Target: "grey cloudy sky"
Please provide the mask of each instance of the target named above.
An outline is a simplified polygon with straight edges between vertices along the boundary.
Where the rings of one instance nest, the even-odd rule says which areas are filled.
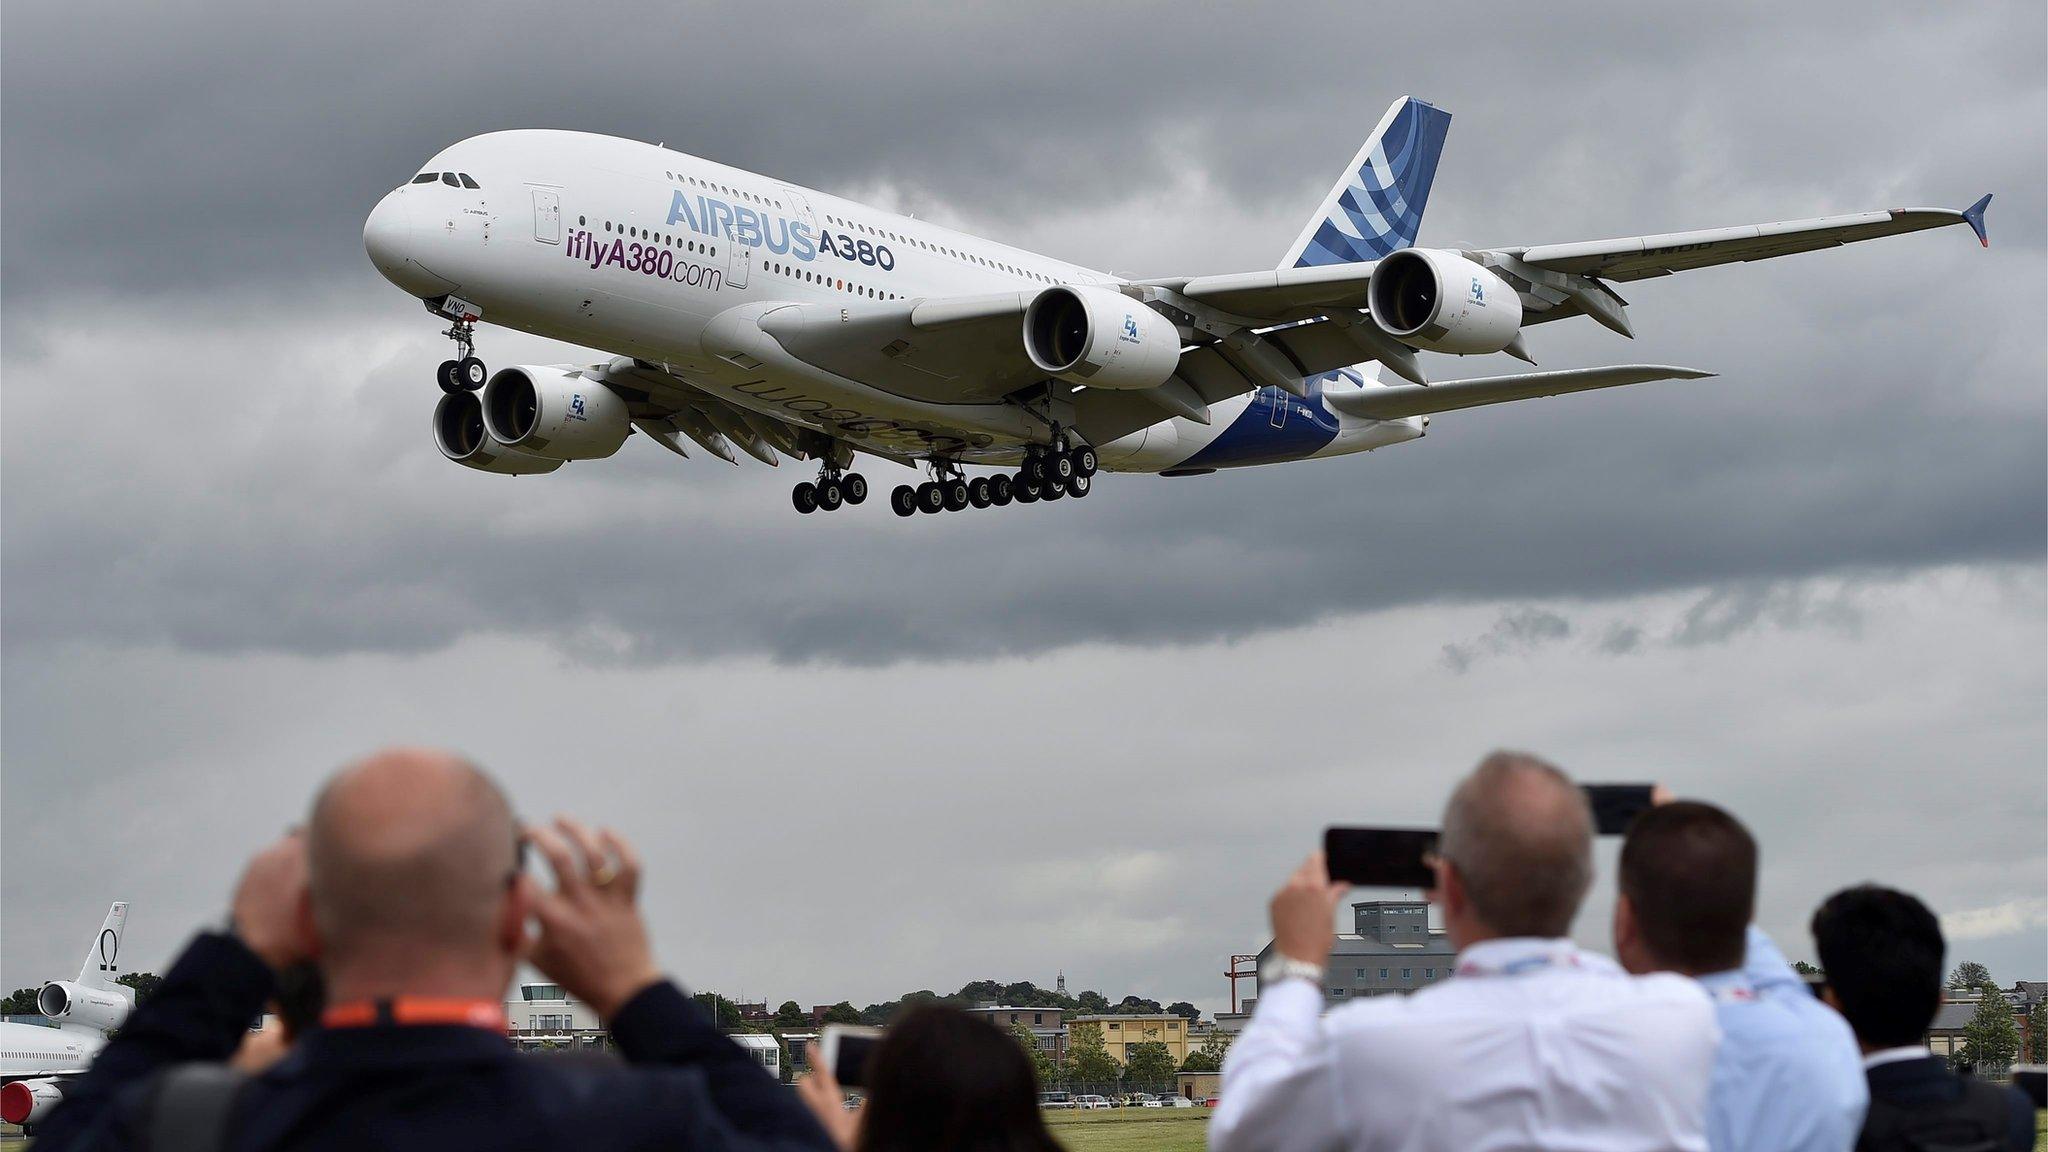
[[[1787,935],[1830,884],[1875,876],[1928,892],[2001,976],[2048,975],[2048,727],[2042,560],[2048,532],[2046,17],[2020,2],[1885,14],[1847,5],[1373,11],[1359,6],[871,8],[753,5],[703,13],[662,5],[304,8],[13,3],[0,23],[0,382],[1,985],[67,972],[108,899],[136,900],[136,954],[159,962],[220,903],[235,861],[340,759],[392,738],[460,745],[502,771],[531,813],[569,807],[623,823],[667,870],[656,924],[685,976],[804,1000],[1068,973],[1103,990],[1217,1002],[1223,956],[1259,944],[1263,893],[1327,819],[1427,819],[1451,777],[1492,744],[1529,743],[1588,776],[1670,775],[1752,820],[1774,858],[1766,917]],[[514,482],[446,465],[427,437],[436,326],[368,267],[359,226],[374,199],[448,142],[505,126],[564,126],[645,138],[1127,273],[1223,272],[1270,265],[1388,102],[1411,92],[1455,114],[1422,242],[1535,243],[1915,204],[1960,206],[1992,190],[1990,252],[1958,229],[1631,286],[1637,341],[1569,322],[1531,334],[1544,367],[1644,360],[1716,369],[1721,377],[1440,417],[1427,440],[1367,457],[1185,480],[1108,476],[1087,502],[900,522],[878,507],[800,520],[786,511],[791,470],[682,460],[635,442],[616,458]],[[577,350],[487,329],[492,363],[578,359]],[[1439,358],[1437,377],[1509,370]]]

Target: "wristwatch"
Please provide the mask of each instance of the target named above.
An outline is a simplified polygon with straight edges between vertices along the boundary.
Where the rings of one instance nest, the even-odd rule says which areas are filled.
[[[1320,989],[1326,972],[1323,966],[1300,960],[1276,952],[1259,967],[1258,973],[1261,984],[1272,984],[1291,979],[1304,979]]]

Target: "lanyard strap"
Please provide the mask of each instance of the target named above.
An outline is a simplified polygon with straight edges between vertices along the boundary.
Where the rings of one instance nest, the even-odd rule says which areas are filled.
[[[398,1026],[455,1025],[502,1033],[507,1031],[507,1020],[502,1005],[487,1000],[401,996],[335,1005],[325,1010],[321,1018],[322,1025],[330,1029]]]

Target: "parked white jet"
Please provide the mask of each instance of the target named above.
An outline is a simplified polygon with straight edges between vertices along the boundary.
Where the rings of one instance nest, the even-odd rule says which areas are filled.
[[[38,997],[38,1010],[57,1026],[0,1022],[0,1121],[30,1128],[62,1101],[61,1079],[83,1073],[105,1041],[106,1034],[124,1022],[133,1004],[133,990],[116,982],[120,972],[117,963],[128,906],[124,901],[112,904],[75,981],[54,981],[43,986]]]
[[[1096,469],[1178,475],[1364,451],[1422,437],[1433,412],[1710,372],[1641,364],[1427,383],[1414,352],[1528,355],[1525,327],[1581,314],[1632,337],[1616,283],[1731,262],[1757,260],[1945,225],[1968,224],[1983,242],[1986,196],[1966,210],[1908,209],[1593,242],[1469,250],[1413,248],[1451,116],[1411,97],[1389,109],[1273,272],[1128,280],[667,149],[600,135],[508,130],[450,146],[376,206],[364,227],[367,252],[381,274],[447,319],[460,355],[442,365],[433,434],[447,458],[484,472],[537,473],[615,453],[633,429],[684,457],[692,444],[736,464],[742,452],[772,466],[783,456],[820,461],[818,478],[794,486],[799,512],[863,502],[869,485],[849,467],[858,451],[930,470],[931,481],[892,494],[899,515],[1087,495]],[[604,364],[486,370],[473,349],[479,319],[614,353]],[[1021,469],[967,480],[967,465]],[[1381,384],[1380,365],[1407,383]]]

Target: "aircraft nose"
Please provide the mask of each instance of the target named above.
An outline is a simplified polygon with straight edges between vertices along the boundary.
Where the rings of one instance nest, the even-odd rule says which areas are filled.
[[[405,265],[411,234],[411,217],[402,189],[387,194],[375,207],[366,220],[364,228],[364,243],[372,263],[388,279],[399,283]]]

